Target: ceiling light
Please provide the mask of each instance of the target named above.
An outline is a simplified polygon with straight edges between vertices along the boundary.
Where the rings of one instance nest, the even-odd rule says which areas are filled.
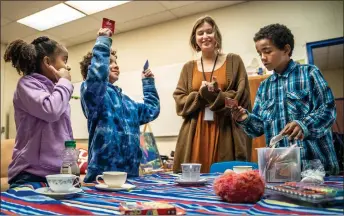
[[[67,1],[64,3],[88,15],[96,13],[113,7],[121,5],[131,1]]]
[[[38,12],[17,21],[17,22],[38,30],[43,31],[72,21],[81,18],[85,16],[86,15],[62,3],[61,3],[54,6]]]

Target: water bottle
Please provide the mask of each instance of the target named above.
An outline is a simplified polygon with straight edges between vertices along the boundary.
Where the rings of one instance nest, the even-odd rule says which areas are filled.
[[[63,174],[72,174],[80,177],[80,169],[77,163],[79,154],[78,155],[78,151],[76,149],[76,142],[73,140],[68,140],[70,141],[65,141],[65,150],[63,151],[62,158],[62,164],[60,173]],[[80,183],[79,186],[81,186]]]
[[[258,70],[258,75],[263,75],[263,68],[259,67]]]

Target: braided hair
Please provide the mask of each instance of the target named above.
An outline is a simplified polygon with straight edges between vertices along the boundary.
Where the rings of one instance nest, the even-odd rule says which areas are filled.
[[[41,63],[45,56],[54,57],[56,53],[62,50],[61,46],[55,41],[45,36],[36,38],[30,45],[24,41],[20,39],[14,41],[10,43],[5,52],[4,57],[5,62],[11,62],[13,67],[17,70],[18,74],[28,75],[35,72],[42,73],[41,68]]]

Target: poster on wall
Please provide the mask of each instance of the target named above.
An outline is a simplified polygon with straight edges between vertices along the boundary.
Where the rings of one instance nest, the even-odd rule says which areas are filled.
[[[155,138],[149,125],[150,124],[146,124],[144,127],[143,131],[140,136],[140,147],[142,151],[141,167],[144,169],[147,168],[154,170],[162,169],[163,165],[156,143]]]

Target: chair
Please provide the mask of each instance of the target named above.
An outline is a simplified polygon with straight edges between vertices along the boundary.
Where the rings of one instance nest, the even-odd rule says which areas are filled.
[[[210,168],[210,173],[212,173],[219,172],[224,173],[226,169],[233,169],[233,166],[252,166],[253,171],[258,169],[258,164],[253,162],[237,161],[227,161],[225,162],[221,162],[212,164]]]

